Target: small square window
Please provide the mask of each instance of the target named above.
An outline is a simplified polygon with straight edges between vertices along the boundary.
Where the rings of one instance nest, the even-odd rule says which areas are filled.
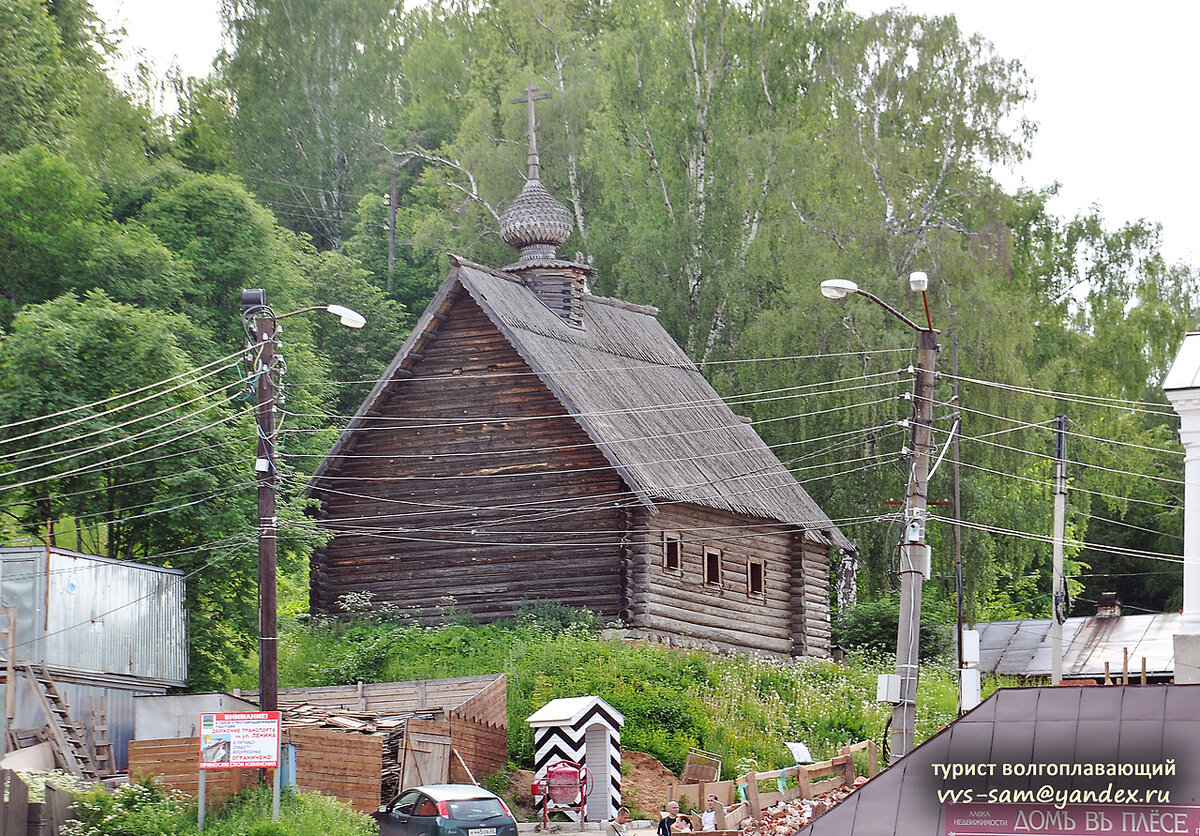
[[[681,570],[681,542],[678,535],[663,533],[663,568],[668,571],[677,572]]]
[[[756,561],[750,560],[747,565],[747,572],[748,594],[763,594],[765,590],[764,575],[764,564],[760,561]]]
[[[709,585],[721,586],[721,562],[722,554],[720,550],[706,548],[704,551],[704,583]]]

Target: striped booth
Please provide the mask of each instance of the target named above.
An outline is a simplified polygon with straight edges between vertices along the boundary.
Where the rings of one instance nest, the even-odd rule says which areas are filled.
[[[612,819],[621,805],[620,730],[625,722],[623,715],[598,696],[554,699],[526,719],[534,732],[536,778],[544,779],[548,766],[560,761],[568,761],[585,765],[591,774],[592,782],[586,805],[587,819],[595,821]],[[577,813],[562,811],[575,821],[579,818]],[[539,798],[539,806],[545,802]]]

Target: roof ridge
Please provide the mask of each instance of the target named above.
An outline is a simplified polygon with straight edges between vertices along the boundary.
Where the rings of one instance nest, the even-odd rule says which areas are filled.
[[[610,306],[621,310],[648,315],[656,318],[661,310],[655,306],[639,304],[616,298],[599,296],[589,294],[585,294],[584,299],[590,302]]]

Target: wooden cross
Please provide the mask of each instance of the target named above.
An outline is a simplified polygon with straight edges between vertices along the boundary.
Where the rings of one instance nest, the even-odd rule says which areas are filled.
[[[534,101],[547,99],[551,97],[550,93],[537,94],[537,89],[531,82],[525,90],[526,96],[509,100],[514,104],[528,103],[528,115],[529,127],[528,131],[529,143],[529,150],[527,160],[529,168],[529,179],[539,179],[539,161],[536,144],[536,134],[537,128]]]

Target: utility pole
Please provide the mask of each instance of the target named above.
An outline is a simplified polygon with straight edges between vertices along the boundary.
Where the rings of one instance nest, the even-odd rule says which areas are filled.
[[[960,454],[961,418],[958,378],[958,339],[956,334],[953,339],[953,360],[955,421],[953,475],[954,531],[957,640],[958,670],[962,671],[965,665],[963,645],[963,636],[964,580],[962,558],[962,527]]]
[[[386,287],[388,294],[392,294],[394,287],[394,267],[396,255],[396,224],[399,192],[396,180],[394,164],[390,169],[389,213],[388,218],[388,242],[387,275]]]
[[[875,295],[858,287],[854,281],[846,279],[831,279],[821,282],[821,292],[826,298],[840,299],[850,294],[863,295],[918,333],[918,355],[914,381],[912,433],[909,476],[906,491],[904,540],[899,544],[901,594],[897,641],[896,677],[899,682],[899,696],[893,710],[891,725],[890,761],[895,762],[912,750],[915,738],[916,701],[919,670],[919,653],[922,582],[929,572],[930,554],[926,541],[929,467],[932,450],[931,436],[936,357],[939,350],[936,331],[933,327],[927,295],[928,276],[923,272],[913,272],[909,278],[910,290],[921,293],[926,317],[926,326],[921,326]]]
[[[901,591],[897,647],[897,675],[900,680],[900,700],[893,709],[890,758],[893,763],[911,751],[914,745],[916,706],[919,665],[920,619],[923,580],[927,571],[930,559],[926,536],[929,464],[932,450],[931,435],[936,358],[938,349],[936,330],[922,328],[918,333],[918,359],[914,383],[911,462],[906,497],[904,541],[901,545],[900,579]]]
[[[362,328],[367,322],[362,315],[344,306],[333,304],[307,307],[277,316],[265,302],[265,291],[261,289],[242,290],[241,299],[242,315],[248,338],[253,340],[253,379],[256,396],[257,452],[255,464],[258,489],[259,666],[259,698],[261,711],[278,710],[277,573],[277,505],[276,488],[278,480],[275,450],[276,421],[275,366],[274,342],[279,320],[299,314],[321,310],[339,317],[341,324],[354,329]]]
[[[260,710],[275,711],[278,705],[277,614],[277,543],[276,470],[274,445],[275,431],[274,342],[277,324],[275,316],[265,304],[265,291],[259,289],[243,291],[242,298],[243,315],[254,317],[254,372],[258,445],[255,467],[258,483],[258,545]]]
[[[1052,603],[1053,608],[1052,631],[1052,684],[1057,685],[1062,681],[1063,643],[1063,623],[1067,616],[1066,609],[1067,601],[1064,572],[1065,509],[1066,501],[1066,414],[1061,414],[1056,417],[1056,439],[1053,550],[1053,580]]]

